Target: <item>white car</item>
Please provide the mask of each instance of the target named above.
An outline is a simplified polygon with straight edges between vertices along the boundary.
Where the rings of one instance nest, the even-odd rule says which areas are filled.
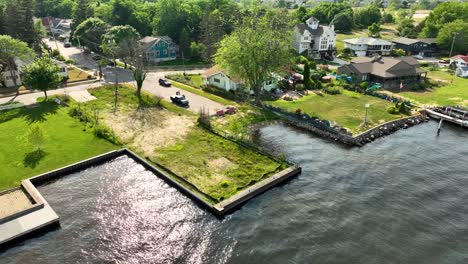
[[[419,55],[414,55],[413,57],[417,59],[422,60],[424,59],[423,56]]]

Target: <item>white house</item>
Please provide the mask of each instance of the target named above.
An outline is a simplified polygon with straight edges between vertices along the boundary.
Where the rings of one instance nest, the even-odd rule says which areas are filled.
[[[457,55],[450,58],[450,64],[454,63],[457,67],[466,66],[468,66],[468,55],[463,55],[459,54],[461,55]]]
[[[207,70],[203,74],[204,85],[211,85],[224,90],[229,91],[233,90],[244,89],[245,87],[244,83],[240,79],[230,75],[224,70],[217,66],[213,66],[213,67]],[[277,78],[272,76],[271,80],[264,83],[262,88],[267,91],[270,91],[278,87],[278,82]]]
[[[7,89],[8,88],[14,87],[14,83],[13,81],[15,77],[17,81],[17,85],[22,85],[23,69],[23,67],[27,66],[30,62],[23,62],[22,60],[16,59],[15,58],[16,68],[13,72],[13,75],[9,68],[3,69],[1,70],[0,75],[1,75],[0,80],[4,85]],[[62,77],[68,77],[68,70],[67,66],[64,62],[58,61],[54,61],[57,65],[59,68],[59,72],[58,74]],[[1,84],[0,87],[1,89]]]
[[[458,66],[455,71],[455,75],[461,77],[467,78],[468,76],[468,66]]]
[[[328,26],[319,25],[319,20],[311,16],[305,23],[296,25],[294,35],[294,46],[297,52],[301,54],[306,52],[308,56],[315,58],[327,58],[332,59],[336,51],[336,34],[334,31],[334,25]]]
[[[363,37],[361,38],[357,38],[347,39],[343,40],[345,48],[348,48],[352,50],[356,56],[370,56],[375,54],[386,55],[390,55],[394,45],[393,43],[385,40],[375,38],[367,37]]]

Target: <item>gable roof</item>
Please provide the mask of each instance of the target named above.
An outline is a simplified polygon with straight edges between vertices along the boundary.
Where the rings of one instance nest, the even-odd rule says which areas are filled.
[[[343,41],[346,43],[358,45],[363,45],[361,44],[370,45],[392,45],[392,43],[388,41],[382,39],[367,37],[362,37],[360,38],[344,39]]]
[[[222,69],[220,66],[216,65],[214,65],[214,66],[206,70],[202,75],[206,78],[222,73],[225,75],[234,82],[241,85],[242,81],[241,79],[234,76],[229,75],[226,70]]]
[[[304,34],[305,31],[309,31],[312,35],[317,36],[318,36],[322,35],[326,26],[322,26],[320,25],[316,28],[318,29],[313,29],[306,24],[298,24],[296,26],[298,30],[301,34]]]
[[[451,60],[455,60],[460,59],[466,62],[468,62],[468,55],[464,55],[458,54],[460,55],[456,55],[450,58]]]
[[[168,36],[159,36],[155,37],[149,36],[147,36],[142,39],[138,41],[147,49],[151,47],[160,41],[163,41],[176,48],[178,48],[178,45]]]
[[[339,68],[344,69],[357,74],[366,74],[370,73],[374,75],[386,78],[409,76],[425,72],[425,71],[418,68],[419,63],[411,57],[396,58],[384,57],[360,57],[356,63],[354,59],[351,64],[342,66]]]
[[[399,37],[392,40],[392,42],[406,45],[410,45],[414,44],[418,42],[422,42],[428,44],[432,44],[436,43],[436,39],[434,38],[433,38],[413,39],[404,37]]]

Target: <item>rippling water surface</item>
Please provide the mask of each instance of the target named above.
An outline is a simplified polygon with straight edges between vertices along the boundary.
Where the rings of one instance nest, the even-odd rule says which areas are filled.
[[[127,157],[62,178],[38,189],[61,217],[61,228],[25,242],[0,254],[0,263],[321,263],[468,263],[468,132],[457,127],[445,126],[440,137],[435,137],[437,124],[430,122],[378,140],[361,148],[347,148],[285,126],[275,125],[262,129],[258,140],[273,151],[286,154],[289,158],[303,167],[303,173],[282,186],[273,189],[249,202],[240,210],[222,220],[217,219]]]

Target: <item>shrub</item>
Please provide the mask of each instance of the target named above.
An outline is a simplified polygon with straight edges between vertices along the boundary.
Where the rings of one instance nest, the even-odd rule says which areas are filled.
[[[207,111],[203,108],[201,108],[199,112],[199,116],[197,120],[197,121],[199,125],[200,126],[209,130],[213,129],[212,128],[211,121],[211,119]]]
[[[340,88],[333,86],[328,86],[323,89],[323,93],[324,92],[331,95],[335,95],[340,94],[342,93]]]
[[[304,84],[299,84],[301,83],[297,84],[296,83],[295,87],[297,91],[302,91],[306,89],[304,88],[306,88]]]
[[[119,140],[118,139],[112,130],[104,126],[100,125],[96,125],[95,127],[94,125],[94,135],[97,137],[107,140],[112,143],[115,144],[120,144]]]
[[[363,81],[365,82],[361,82],[359,85],[359,87],[365,90],[367,89],[369,84],[368,83],[367,81]]]
[[[66,64],[70,64],[75,65],[76,63],[77,62],[73,59],[66,59],[65,62]]]
[[[60,55],[60,54],[59,50],[55,49],[52,50],[50,55],[53,57],[56,57]]]
[[[387,108],[387,112],[391,114],[397,114],[399,113],[398,109],[394,106],[391,106]]]
[[[228,185],[230,185],[228,181],[225,180],[221,182],[220,185],[222,188],[226,188],[230,186]]]
[[[399,105],[397,104],[399,112],[403,114],[407,114],[409,111],[409,110],[406,105],[405,103],[399,103]]]

